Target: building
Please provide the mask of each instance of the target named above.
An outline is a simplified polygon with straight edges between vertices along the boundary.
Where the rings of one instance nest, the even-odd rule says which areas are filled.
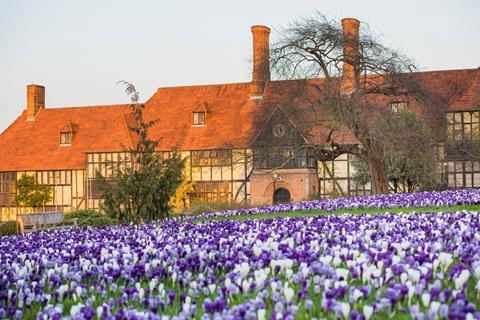
[[[343,155],[331,161],[317,162],[307,152],[299,153],[291,160],[291,145],[312,144],[321,145],[327,142],[328,130],[319,125],[314,128],[303,128],[301,118],[309,115],[301,109],[305,106],[296,90],[320,83],[323,79],[270,81],[269,58],[269,27],[253,25],[253,73],[252,82],[160,88],[146,101],[145,117],[160,120],[151,130],[152,138],[160,140],[159,152],[164,152],[166,157],[171,147],[178,147],[187,160],[186,175],[194,184],[194,191],[189,198],[210,201],[246,201],[254,205],[282,201],[300,201],[315,195],[321,196],[366,194],[370,192],[370,185],[356,185],[352,179],[353,169],[350,155]],[[112,176],[112,162],[120,166],[130,165],[130,155],[125,150],[135,142],[128,128],[130,122],[129,105],[90,106],[63,108],[49,108],[45,106],[45,87],[33,84],[27,87],[27,105],[25,110],[0,136],[0,207],[7,212],[13,205],[16,181],[24,173],[34,175],[38,182],[53,186],[53,199],[49,207],[65,211],[100,207],[100,198],[96,176],[97,169],[105,176]],[[448,141],[441,145],[443,163],[440,172],[446,184],[452,188],[480,186],[480,160],[455,150],[456,142],[475,139],[480,130],[480,68],[460,70],[421,72],[414,74],[423,80],[428,90],[439,100],[447,105]],[[344,32],[358,32],[358,20],[348,18],[343,20]],[[384,103],[394,109],[411,108],[406,100],[399,101],[392,99]],[[357,141],[346,131],[338,135],[339,142],[353,144]],[[274,156],[262,157],[264,147],[275,147],[278,152]],[[276,170],[280,162],[285,164]]]

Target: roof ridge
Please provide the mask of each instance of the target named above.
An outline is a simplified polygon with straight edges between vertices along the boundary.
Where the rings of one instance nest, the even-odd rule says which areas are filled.
[[[475,67],[477,68],[470,68],[452,69],[435,70],[419,71],[411,72],[412,74],[423,73],[423,74],[428,73],[435,73],[452,72],[471,71],[475,72],[473,71],[480,69],[480,67]]]
[[[226,83],[208,84],[184,85],[180,85],[163,87],[159,87],[157,88],[157,92],[160,90],[171,89],[190,88],[212,87],[224,86],[243,85],[248,85],[252,82],[231,82]]]
[[[45,110],[59,110],[74,109],[78,109],[97,108],[114,108],[125,107],[130,105],[130,103],[126,103],[128,104],[122,104],[102,105],[93,105],[77,106],[57,107],[45,107]]]

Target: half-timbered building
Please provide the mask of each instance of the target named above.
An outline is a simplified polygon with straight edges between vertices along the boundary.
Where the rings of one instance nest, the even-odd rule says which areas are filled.
[[[320,83],[322,79],[271,81],[268,61],[270,29],[264,26],[253,26],[253,75],[252,82],[160,88],[146,101],[145,116],[149,119],[160,119],[150,132],[152,138],[160,142],[158,150],[166,156],[176,146],[186,160],[185,177],[194,183],[194,190],[189,196],[191,200],[247,202],[254,205],[282,201],[300,201],[315,195],[323,197],[355,195],[370,193],[370,185],[358,185],[353,179],[354,170],[350,155],[346,154],[330,161],[318,162],[307,152],[294,149],[305,144],[326,144],[329,131],[320,124],[314,127],[304,128],[302,117],[308,117],[308,112],[301,112],[305,104],[295,90]],[[119,105],[51,108],[45,105],[45,87],[33,83],[27,87],[27,104],[25,109],[13,123],[0,135],[0,206],[5,211],[14,206],[17,180],[24,174],[34,175],[39,183],[53,186],[53,198],[49,206],[64,211],[88,208],[99,208],[100,200],[96,172],[110,178],[113,174],[112,162],[118,167],[131,165],[131,155],[126,151],[136,143],[129,129],[131,122],[128,105]],[[447,141],[439,141],[441,160],[439,173],[448,188],[480,187],[480,159],[456,147],[460,144],[472,143],[480,137],[480,68],[460,70],[421,72],[415,74],[438,100],[446,105]],[[384,103],[394,111],[412,107],[407,99],[392,98]],[[348,144],[357,143],[351,134],[346,131],[339,134],[335,141]]]

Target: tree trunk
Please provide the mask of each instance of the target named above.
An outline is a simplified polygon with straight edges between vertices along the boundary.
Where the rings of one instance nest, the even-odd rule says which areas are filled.
[[[368,162],[371,174],[372,192],[374,194],[388,194],[389,192],[388,182],[383,157],[379,158],[375,158],[371,159],[370,158]]]

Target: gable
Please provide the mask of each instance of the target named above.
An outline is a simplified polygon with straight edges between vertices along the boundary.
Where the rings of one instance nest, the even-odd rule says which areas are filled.
[[[253,147],[285,146],[298,145],[303,145],[308,143],[290,119],[285,114],[280,107],[277,107],[271,117],[265,123],[253,143]]]

